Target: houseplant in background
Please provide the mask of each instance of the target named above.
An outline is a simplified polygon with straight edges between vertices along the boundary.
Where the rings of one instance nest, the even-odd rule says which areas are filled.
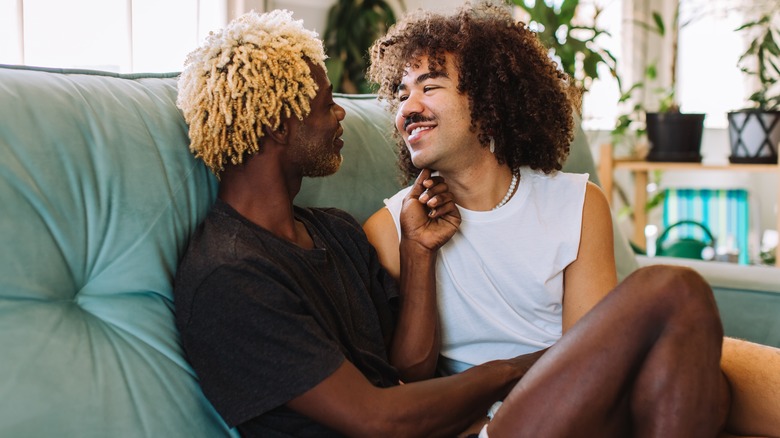
[[[663,38],[667,35],[667,28],[671,33],[671,58],[669,82],[669,87],[658,87],[653,90],[658,103],[658,111],[645,111],[646,131],[649,147],[646,159],[650,161],[695,162],[701,161],[700,149],[703,130],[704,114],[682,113],[676,97],[677,85],[678,38],[680,29],[694,19],[681,20],[681,7],[680,0],[675,0],[671,20],[671,26],[667,27],[661,14],[657,12],[652,12],[652,24],[636,23],[641,27],[645,28]],[[646,78],[655,79],[654,75],[650,78],[646,73]],[[647,71],[652,70],[649,66]]]
[[[748,48],[739,59],[740,68],[750,77],[756,77],[759,87],[748,99],[755,105],[751,108],[728,113],[731,154],[729,159],[733,163],[763,163],[774,164],[778,162],[778,143],[780,143],[780,85],[780,48],[777,44],[780,40],[780,2],[768,8],[756,19],[741,26],[737,31],[752,32]]]
[[[609,33],[598,26],[598,20],[603,9],[597,6],[593,7],[591,15],[587,16],[580,11],[580,0],[551,1],[547,0],[507,0],[507,4],[516,6],[523,10],[526,16],[522,18],[537,34],[541,42],[546,46],[561,68],[565,72],[573,79],[581,96],[588,92],[590,85],[600,76],[599,67],[602,65],[606,66],[610,74],[618,80],[616,57],[600,44],[600,39],[610,37]]]
[[[395,14],[391,6],[385,0],[338,0],[329,10],[323,38],[326,52],[329,58],[325,60],[329,79],[333,86],[335,92],[354,94],[371,92],[370,84],[364,76],[368,65],[367,52],[373,42],[380,36],[385,34],[388,29],[396,20]],[[404,0],[399,0],[400,8],[405,11]]]

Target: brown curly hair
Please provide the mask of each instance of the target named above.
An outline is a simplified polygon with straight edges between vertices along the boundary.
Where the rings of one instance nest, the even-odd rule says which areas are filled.
[[[444,69],[446,52],[452,54],[458,75],[458,90],[468,96],[472,131],[477,132],[480,143],[486,147],[493,136],[495,143],[495,156],[500,163],[505,163],[514,171],[524,165],[549,173],[560,169],[568,154],[573,134],[572,108],[576,100],[576,91],[566,74],[559,69],[535,34],[523,22],[515,22],[508,8],[487,3],[474,6],[465,4],[453,16],[419,10],[408,15],[392,27],[385,36],[377,40],[370,49],[371,63],[368,73],[370,79],[378,85],[378,97],[389,101],[391,111],[398,111],[396,92],[406,69],[417,57],[428,56],[430,72]],[[409,152],[399,134],[395,132],[399,145],[399,165],[407,180],[420,172],[411,162]]]

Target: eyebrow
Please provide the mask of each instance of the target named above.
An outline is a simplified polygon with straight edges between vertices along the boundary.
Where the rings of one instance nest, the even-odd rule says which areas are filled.
[[[432,79],[440,78],[441,77],[450,79],[449,77],[445,72],[441,71],[434,71],[432,72],[424,73],[418,76],[414,81],[415,85],[419,84],[427,80]],[[404,83],[400,83],[396,88],[396,93],[407,89],[407,87]]]

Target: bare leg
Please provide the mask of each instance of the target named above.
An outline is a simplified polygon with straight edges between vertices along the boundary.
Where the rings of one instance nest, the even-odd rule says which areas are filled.
[[[780,350],[774,348],[735,339],[725,338],[723,346],[722,368],[730,384],[732,393],[732,404],[726,430],[735,435],[744,436],[763,436],[780,437]]]
[[[652,266],[637,271],[623,282],[577,324],[532,367],[511,392],[487,430],[491,438],[526,436],[541,437],[608,436],[669,437],[716,437],[724,421],[728,392],[719,366],[723,334],[715,302],[709,287],[694,271],[683,268]]]

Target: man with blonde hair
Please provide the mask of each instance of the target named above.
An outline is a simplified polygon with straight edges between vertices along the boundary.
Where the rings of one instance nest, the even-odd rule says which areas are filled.
[[[633,290],[617,291],[541,359],[560,366],[543,367],[523,378],[530,363],[525,357],[491,361],[450,377],[421,380],[433,359],[414,337],[437,331],[436,317],[430,318],[436,286],[435,267],[439,248],[454,235],[462,219],[442,178],[422,170],[403,203],[404,219],[398,248],[401,267],[397,284],[383,268],[359,224],[346,213],[333,209],[295,207],[293,203],[304,177],[333,173],[339,168],[344,109],[335,103],[324,69],[322,43],[288,12],[276,11],[264,15],[246,14],[213,35],[188,57],[180,82],[179,104],[190,127],[191,149],[220,179],[217,201],[192,238],[175,278],[176,321],[187,357],[199,378],[205,394],[225,420],[245,436],[270,437],[308,436],[405,437],[455,436],[483,419],[489,407],[516,386],[536,391],[536,401],[547,415],[529,419],[524,426],[563,423],[617,436],[625,425],[599,415],[600,410],[633,394],[642,399],[636,408],[648,425],[672,411],[687,418],[689,429],[659,428],[656,436],[684,436],[691,427],[705,435],[714,430],[717,414],[719,335],[721,329],[712,295],[691,293],[707,286],[691,272],[655,276],[652,270],[641,272],[634,281],[656,280],[676,284],[676,293],[639,307]],[[644,327],[635,337],[613,336],[628,323]],[[574,364],[593,379],[579,379],[561,364]],[[655,386],[654,377],[674,373],[665,386]],[[576,411],[565,400],[580,401],[599,393]],[[683,352],[700,351],[689,359],[677,360]],[[573,385],[562,387],[549,384],[560,379]],[[612,373],[586,373],[592,368],[607,369]],[[517,413],[509,402],[502,415]],[[590,333],[604,334],[595,343]],[[594,343],[604,350],[593,355]],[[508,436],[523,432],[511,427]]]

